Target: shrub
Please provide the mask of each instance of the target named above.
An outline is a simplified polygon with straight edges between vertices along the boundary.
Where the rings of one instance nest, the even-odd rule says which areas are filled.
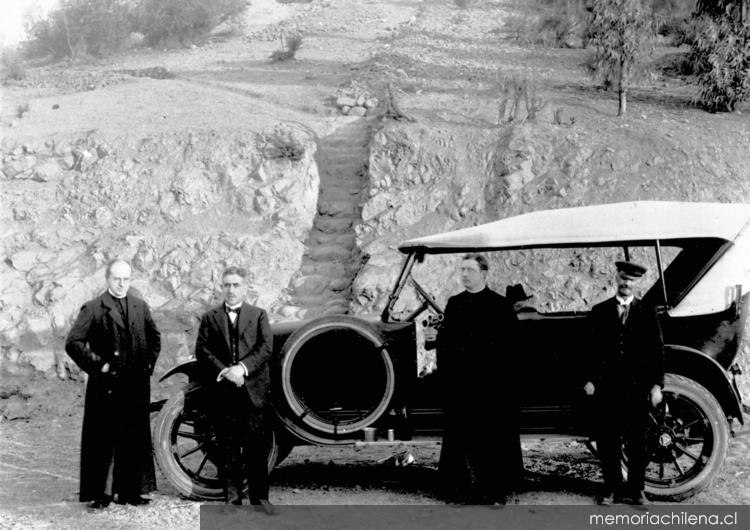
[[[281,49],[274,51],[270,56],[271,61],[276,62],[284,61],[294,59],[297,51],[301,48],[303,40],[302,36],[298,33],[291,34],[285,37],[282,32],[281,39]]]
[[[148,45],[184,45],[204,38],[215,28],[220,24],[242,13],[249,4],[249,0],[143,0],[138,11],[137,20],[138,31],[143,34]]]
[[[299,162],[304,156],[305,152],[305,148],[290,132],[279,129],[265,135],[262,142],[261,150],[267,160],[289,160],[293,162]]]
[[[737,104],[750,98],[750,26],[742,23],[742,17],[736,17],[726,12],[715,18],[705,15],[696,19],[696,31],[692,47],[693,62],[695,66],[697,84],[700,90],[699,103],[711,112],[726,111],[733,111]]]
[[[500,90],[501,96],[498,102],[498,124],[513,122],[520,123],[526,120],[533,121],[549,102],[537,94],[537,87],[527,79],[512,77],[500,83]]]
[[[24,115],[29,113],[30,111],[30,106],[29,102],[23,102],[25,103],[18,104],[16,108],[16,116],[20,119],[24,117]]]
[[[3,49],[0,61],[2,65],[2,80],[21,80],[25,78],[26,74],[25,66],[18,53],[9,49]]]
[[[85,55],[101,57],[121,51],[127,43],[131,29],[128,0],[62,0],[59,8],[51,12],[45,17],[27,19],[26,24],[27,32],[34,41],[32,52],[50,54],[56,58],[68,57],[74,59]]]
[[[520,42],[559,47],[581,43],[585,45],[588,38],[588,26],[591,17],[584,0],[536,0],[532,3],[536,9],[533,14],[522,16],[512,16],[507,19],[506,26],[512,38]]]

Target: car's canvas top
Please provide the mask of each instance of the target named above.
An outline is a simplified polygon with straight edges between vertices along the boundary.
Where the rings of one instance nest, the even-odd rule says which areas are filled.
[[[718,238],[732,242],[744,227],[750,223],[750,205],[743,204],[672,202],[662,201],[637,201],[532,212],[473,227],[408,240],[398,247],[404,253],[416,251],[427,253],[437,253],[559,246],[578,246],[599,245],[631,241],[668,240],[691,238]]]

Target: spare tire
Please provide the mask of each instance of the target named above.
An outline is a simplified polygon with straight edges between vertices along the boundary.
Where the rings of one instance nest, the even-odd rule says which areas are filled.
[[[275,398],[276,409],[280,418],[290,431],[306,441],[327,444],[351,440],[355,434],[374,423],[388,410],[395,389],[395,370],[391,359],[378,332],[369,323],[350,316],[326,316],[312,321],[299,328],[288,338],[281,351]]]

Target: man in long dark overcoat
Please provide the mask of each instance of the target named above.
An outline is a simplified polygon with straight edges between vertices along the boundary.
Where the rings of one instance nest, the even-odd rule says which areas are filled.
[[[201,321],[196,346],[196,357],[201,366],[208,398],[209,411],[214,425],[221,459],[219,463],[220,476],[224,482],[226,504],[242,505],[243,485],[247,479],[249,499],[255,510],[274,516],[278,510],[268,501],[269,483],[267,460],[271,439],[269,416],[270,372],[269,363],[273,350],[273,336],[266,311],[243,301],[247,287],[245,269],[230,267],[223,271],[221,289],[224,303],[206,312]]]
[[[647,502],[644,493],[645,473],[648,462],[647,437],[650,410],[661,402],[664,379],[663,339],[655,310],[634,296],[635,285],[647,270],[642,265],[618,260],[616,273],[617,295],[593,307],[590,316],[592,336],[585,393],[595,399],[597,442],[606,490],[600,502],[604,504],[619,503],[643,504]],[[623,444],[628,463],[628,483],[623,483],[621,461]]]
[[[519,406],[516,383],[518,376],[512,348],[517,330],[517,319],[511,303],[487,286],[488,262],[481,254],[467,254],[461,262],[461,280],[466,290],[450,298],[445,309],[444,320],[437,336],[437,366],[444,400],[445,424],[439,466],[448,499],[460,503],[483,504],[504,503],[521,478],[523,467],[519,430]]]
[[[129,291],[132,270],[127,262],[117,259],[108,265],[106,273],[107,289],[103,294],[84,304],[66,340],[66,351],[78,366],[88,374],[81,443],[80,486],[79,498],[81,502],[91,501],[91,508],[105,508],[116,494],[118,503],[138,505],[149,501],[141,495],[156,489],[149,420],[150,380],[161,346],[160,335],[146,303]]]

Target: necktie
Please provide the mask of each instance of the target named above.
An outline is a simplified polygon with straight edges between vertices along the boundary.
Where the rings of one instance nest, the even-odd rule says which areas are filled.
[[[619,304],[620,310],[621,311],[620,315],[621,323],[624,325],[626,322],[628,316],[629,310],[629,304]]]

